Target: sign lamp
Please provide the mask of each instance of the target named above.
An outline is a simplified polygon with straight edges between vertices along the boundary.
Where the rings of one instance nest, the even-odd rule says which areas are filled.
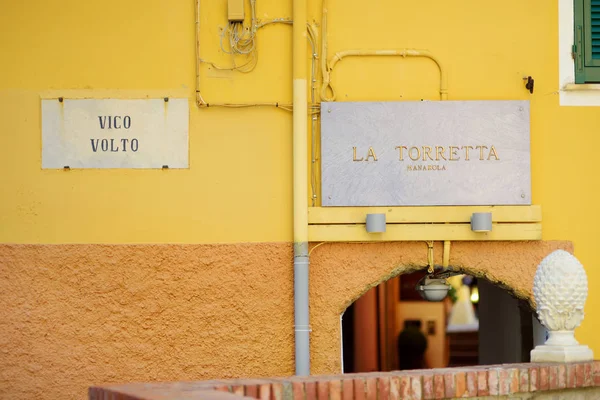
[[[386,214],[367,214],[366,219],[366,228],[367,232],[372,233],[382,233],[386,231]]]
[[[474,232],[488,232],[492,231],[492,212],[486,213],[473,213],[471,217],[471,230]]]

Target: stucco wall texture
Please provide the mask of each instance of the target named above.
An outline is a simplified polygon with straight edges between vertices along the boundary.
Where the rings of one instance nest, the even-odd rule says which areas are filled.
[[[340,330],[340,314],[355,300],[369,289],[392,277],[424,267],[427,263],[427,244],[423,242],[397,242],[391,243],[348,244],[325,244],[314,250],[311,256],[310,297],[312,334],[311,341],[312,373],[324,373],[339,372],[341,367]],[[453,242],[451,246],[450,265],[474,276],[482,277],[511,291],[518,297],[531,299],[533,280],[537,266],[544,257],[556,249],[562,249],[573,253],[571,242],[555,241],[541,241],[539,242]],[[434,244],[434,264],[442,264],[443,245],[439,242]]]
[[[265,376],[287,374],[293,371],[293,287],[291,246],[287,244],[234,245],[131,245],[4,245],[0,246],[0,377],[0,399],[84,399],[89,386],[94,383],[111,382],[180,380],[261,375]]]
[[[293,289],[292,246],[288,243],[255,243],[251,244],[197,245],[0,245],[0,399],[84,399],[90,385],[139,381],[166,381],[259,376],[283,376],[293,374]],[[393,276],[425,265],[427,247],[423,242],[369,244],[326,244],[313,251],[311,269],[312,373],[338,373],[340,369],[340,315],[350,303],[371,287]],[[557,248],[573,251],[569,242],[487,243],[453,243],[450,262],[468,272],[510,287],[520,296],[529,297],[536,266],[543,257]],[[435,248],[436,263],[440,262],[442,247],[438,242]]]

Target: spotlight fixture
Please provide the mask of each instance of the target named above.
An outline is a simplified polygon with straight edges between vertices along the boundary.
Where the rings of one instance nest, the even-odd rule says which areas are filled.
[[[382,233],[386,231],[386,214],[367,214],[366,219],[366,228],[367,232],[372,233]]]
[[[492,231],[492,212],[486,213],[473,213],[471,217],[471,230],[474,232],[488,232]]]

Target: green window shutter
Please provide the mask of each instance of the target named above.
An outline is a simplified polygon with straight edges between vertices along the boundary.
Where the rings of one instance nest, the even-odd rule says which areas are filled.
[[[575,22],[575,43],[573,47],[573,53],[575,61],[575,71],[576,83],[600,83],[600,0],[574,0]]]

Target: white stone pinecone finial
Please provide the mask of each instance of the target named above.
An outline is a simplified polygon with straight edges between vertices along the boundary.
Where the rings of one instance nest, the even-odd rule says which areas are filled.
[[[593,359],[593,352],[586,346],[579,345],[574,336],[574,329],[580,325],[584,317],[584,306],[587,298],[588,288],[587,276],[581,263],[571,254],[563,250],[556,250],[544,258],[538,267],[534,278],[533,291],[538,317],[540,321],[548,330],[549,337],[545,344],[537,347],[531,353],[532,362],[553,362],[586,361]]]
[[[571,254],[563,250],[558,250],[545,257],[539,265],[534,278],[533,292],[537,307],[537,313],[542,324],[552,331],[573,330],[580,324],[584,316],[583,310],[588,290],[587,277],[584,269],[580,262]]]

